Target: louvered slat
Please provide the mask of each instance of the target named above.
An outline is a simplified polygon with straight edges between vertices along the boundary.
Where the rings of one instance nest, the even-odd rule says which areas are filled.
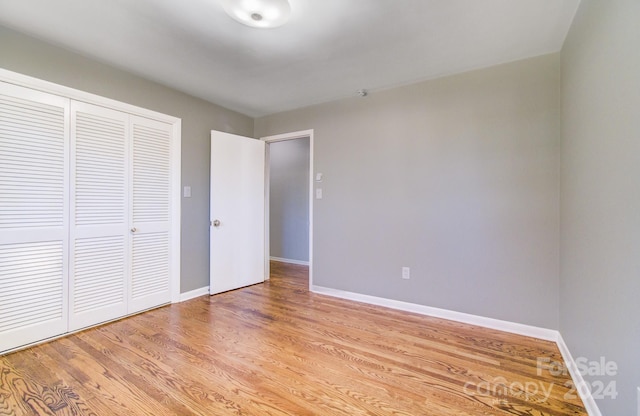
[[[171,169],[170,162],[171,140],[171,131],[167,129],[159,129],[134,123],[133,128],[133,219],[134,223],[168,221],[170,210],[170,191]]]
[[[65,108],[2,94],[0,94],[0,228],[49,227],[60,227],[64,226],[65,182]]]
[[[125,245],[123,236],[103,237],[77,240],[75,244],[74,277],[74,307],[73,314],[79,314],[113,305],[122,306],[125,301]],[[114,314],[113,318],[118,317]]]
[[[125,152],[126,148],[126,125],[124,120],[97,116],[83,111],[77,111],[75,121],[75,179],[77,185],[75,189],[75,225],[104,224],[122,224],[126,219],[125,207],[126,201],[126,174],[127,168]]]
[[[59,241],[47,242],[11,244],[0,245],[0,306],[0,351],[39,339],[39,336],[29,337],[24,341],[12,345],[8,334],[12,331],[31,326],[43,325],[49,322],[59,322],[64,318],[63,307],[66,308],[64,297],[64,286],[65,280],[63,264],[63,243]],[[43,332],[43,338],[53,335]]]
[[[133,262],[133,277],[131,298],[136,299],[155,294],[166,292],[169,287],[169,244],[168,232],[134,235],[133,242],[132,260]]]

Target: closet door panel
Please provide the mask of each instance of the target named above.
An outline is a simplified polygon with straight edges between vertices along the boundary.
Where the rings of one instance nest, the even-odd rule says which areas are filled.
[[[127,314],[128,249],[128,152],[129,116],[124,113],[84,103],[73,102],[71,127],[72,147],[72,187],[73,203],[71,209],[72,226],[71,232],[70,309],[70,329],[74,330],[121,317]]]
[[[58,335],[67,331],[67,300],[68,225],[69,103],[68,99],[0,82],[0,352]]]
[[[129,305],[129,314],[170,302],[171,297],[170,288],[170,227],[171,205],[171,169],[172,125],[134,116],[131,119],[132,154],[131,162],[131,218],[132,230],[131,275]]]

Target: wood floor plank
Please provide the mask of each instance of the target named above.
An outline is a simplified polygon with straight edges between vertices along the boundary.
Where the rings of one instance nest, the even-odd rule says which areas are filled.
[[[538,368],[538,358],[562,361],[555,343],[460,323],[309,293],[307,267],[273,262],[271,279],[266,283],[212,296],[205,296],[141,314],[28,349],[0,357],[0,415],[355,415],[587,415],[579,398],[570,396],[572,383],[567,375],[554,376],[547,370]]]

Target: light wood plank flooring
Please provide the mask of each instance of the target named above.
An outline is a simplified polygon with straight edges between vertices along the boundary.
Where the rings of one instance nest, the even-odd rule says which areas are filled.
[[[554,377],[546,370],[538,374],[537,357],[560,361],[560,353],[553,343],[463,324],[308,293],[307,267],[274,263],[270,282],[210,297],[205,296],[183,303],[169,306],[89,330],[19,352],[0,357],[0,415],[414,415],[587,415],[580,401],[572,393],[569,377]]]

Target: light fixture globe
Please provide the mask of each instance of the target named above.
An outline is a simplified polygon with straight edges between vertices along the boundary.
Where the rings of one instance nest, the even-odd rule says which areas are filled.
[[[258,28],[273,28],[281,26],[287,22],[291,13],[291,8],[288,0],[221,0],[223,7],[227,14],[235,20],[247,26]]]

